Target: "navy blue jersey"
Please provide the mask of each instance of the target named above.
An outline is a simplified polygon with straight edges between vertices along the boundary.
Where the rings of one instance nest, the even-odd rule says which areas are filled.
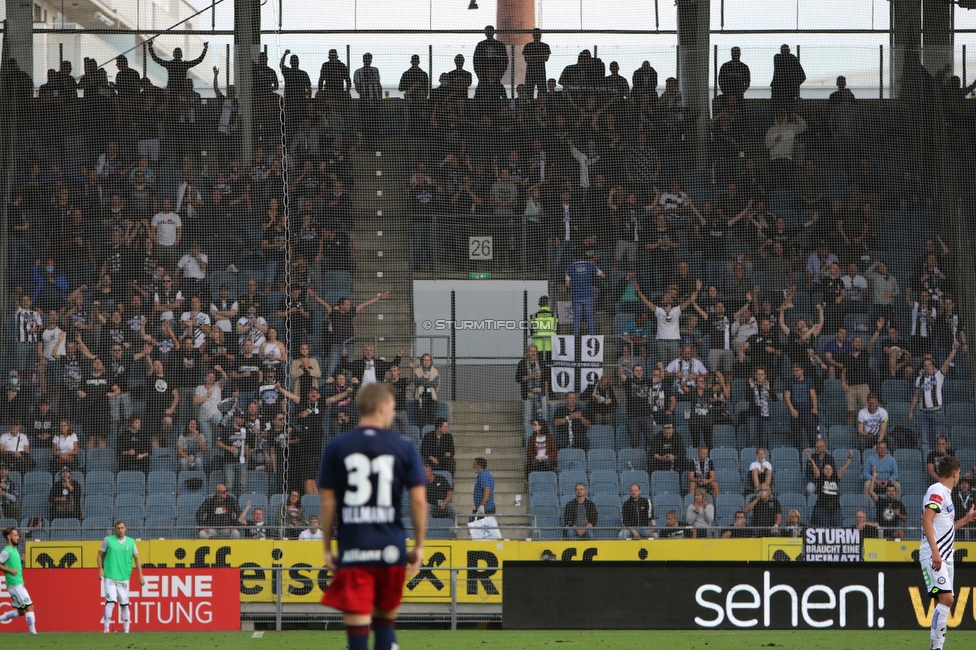
[[[404,489],[427,485],[426,476],[418,447],[393,432],[365,427],[357,427],[335,438],[324,450],[318,477],[318,488],[335,490],[338,525],[338,565],[402,565],[406,563],[405,532],[401,517],[401,502]]]

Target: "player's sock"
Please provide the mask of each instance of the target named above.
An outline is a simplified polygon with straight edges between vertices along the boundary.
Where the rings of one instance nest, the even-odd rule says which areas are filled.
[[[395,625],[395,620],[379,618],[374,617],[372,621],[374,636],[374,650],[396,650],[398,647],[396,642]]]
[[[947,621],[950,611],[949,607],[942,604],[937,604],[933,615],[930,636],[932,650],[942,650],[945,640]]]
[[[370,625],[365,625],[357,626],[347,625],[346,630],[348,642],[348,650],[368,650],[368,644],[370,629]]]
[[[104,610],[104,619],[103,624],[104,632],[109,632],[115,603],[111,602],[106,602]]]
[[[32,612],[27,612],[25,615],[25,619],[28,627],[31,634],[35,634],[37,633],[35,625],[35,614]]]
[[[123,625],[123,629],[124,633],[129,633],[130,627],[130,622],[129,609],[130,609],[128,605],[120,605],[120,610]]]
[[[15,618],[19,615],[19,611],[14,609],[13,609],[6,612],[0,616],[0,622],[4,622]]]

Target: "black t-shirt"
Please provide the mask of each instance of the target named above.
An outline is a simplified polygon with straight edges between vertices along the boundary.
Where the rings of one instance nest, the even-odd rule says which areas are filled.
[[[439,501],[444,501],[447,497],[450,486],[446,480],[441,476],[435,475],[432,481],[428,482],[427,487],[427,499],[428,503],[431,507],[432,516],[438,516],[438,508],[436,507]]]
[[[831,512],[835,511],[840,509],[839,490],[838,484],[839,480],[835,474],[828,480],[822,473],[816,482],[816,491],[818,499],[815,507]]]
[[[108,410],[108,402],[107,393],[111,390],[114,383],[114,379],[107,371],[103,371],[98,378],[89,372],[80,389],[86,393],[86,397],[84,401],[86,409],[94,409],[94,412],[101,413],[106,413]]]
[[[235,385],[239,391],[243,392],[256,393],[259,385],[259,374],[262,366],[261,359],[256,353],[249,358],[242,354],[239,360],[237,370],[240,374],[250,372],[249,376],[238,376],[234,380]]]
[[[772,497],[765,501],[757,498],[757,502],[753,508],[753,513],[752,526],[768,528],[776,524],[776,516],[782,513],[779,501]]]
[[[651,444],[651,456],[650,460],[652,467],[652,471],[665,470],[681,471],[680,461],[683,456],[683,447],[681,441],[677,436],[673,435],[669,438],[665,436],[663,432],[659,432],[654,438]],[[674,461],[659,460],[653,456],[657,455],[666,455],[674,454]]]
[[[157,416],[161,416],[164,410],[169,409],[172,403],[174,391],[176,388],[175,384],[167,377],[162,377],[156,376],[150,378],[148,396],[148,411]]]
[[[648,400],[650,388],[650,383],[648,379],[644,378],[638,379],[630,377],[624,385],[626,396],[626,409],[629,417],[647,417],[651,416],[651,407]]]
[[[816,353],[814,345],[814,337],[812,336],[805,342],[801,340],[799,332],[791,331],[789,335],[789,354],[790,358],[793,363],[811,363],[812,355]]]
[[[881,496],[876,502],[876,521],[883,527],[896,527],[903,524],[897,515],[898,512],[905,513],[905,505],[897,498],[890,499],[886,496]]]
[[[778,351],[780,348],[776,335],[771,332],[766,335],[760,333],[754,334],[747,339],[749,346],[748,353],[759,364],[763,365],[769,369],[773,366],[776,358],[775,354],[768,351],[764,348],[771,347]]]
[[[871,379],[870,362],[870,355],[862,351],[856,356],[849,354],[839,354],[842,358],[840,359],[847,371],[846,379],[849,386],[855,386],[870,383]],[[838,352],[833,355],[838,357]]]

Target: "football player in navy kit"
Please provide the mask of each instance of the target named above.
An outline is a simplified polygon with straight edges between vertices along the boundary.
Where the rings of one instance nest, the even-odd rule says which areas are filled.
[[[321,603],[343,612],[349,650],[367,650],[371,623],[375,633],[375,650],[390,650],[397,647],[394,626],[401,599],[407,566],[415,573],[423,563],[423,549],[427,517],[426,476],[418,448],[390,430],[396,413],[395,393],[389,384],[377,383],[363,387],[356,396],[360,417],[359,426],[335,438],[324,450],[317,482],[322,496],[321,512],[326,565],[335,575]],[[416,542],[409,555],[405,547],[405,531],[401,517],[401,497],[404,489],[409,489]],[[338,554],[333,554],[331,542],[334,523],[337,527]]]

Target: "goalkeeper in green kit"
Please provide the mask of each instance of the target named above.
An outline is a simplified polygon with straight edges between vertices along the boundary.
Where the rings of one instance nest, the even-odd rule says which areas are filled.
[[[17,548],[19,541],[19,532],[16,528],[12,527],[2,531],[6,543],[0,553],[0,569],[4,574],[7,591],[11,599],[14,609],[3,614],[0,618],[0,622],[5,622],[21,616],[25,617],[28,628],[31,634],[36,634],[35,619],[33,604],[24,584],[22,563],[20,554]]]
[[[124,633],[129,633],[130,628],[129,593],[129,581],[134,560],[141,586],[145,584],[141,563],[134,539],[126,537],[126,524],[119,520],[114,527],[114,535],[105,538],[98,553],[97,560],[100,578],[103,582],[105,604],[103,624],[105,633],[110,633],[111,619],[116,602],[119,604]]]

